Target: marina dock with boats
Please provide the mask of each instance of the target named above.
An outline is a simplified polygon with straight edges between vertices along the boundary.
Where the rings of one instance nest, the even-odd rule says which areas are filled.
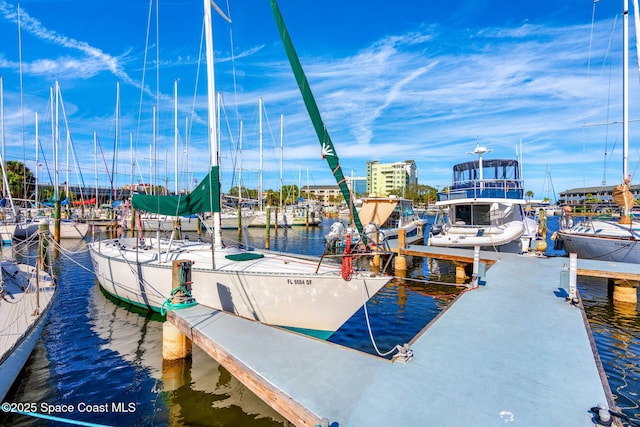
[[[468,80],[463,104],[423,112],[446,97],[450,76],[440,80],[430,77],[444,65],[461,77],[469,72],[432,54],[431,40],[441,29],[415,30],[410,38],[387,34],[364,53],[375,61],[352,57],[358,79],[370,78],[360,90],[363,101],[326,83],[331,76],[310,60],[315,82],[308,81],[276,0],[269,5],[294,79],[278,80],[280,104],[307,110],[308,117],[295,116],[291,167],[306,164],[312,146],[335,180],[324,201],[348,207],[348,219],[331,224],[323,221],[321,200],[284,199],[284,115],[280,115],[280,202],[262,183],[263,104],[260,97],[258,191],[259,211],[243,210],[242,190],[249,190],[238,176],[236,205],[224,206],[223,179],[242,174],[243,105],[236,105],[237,130],[215,81],[232,74],[234,90],[253,86],[243,76],[283,74],[281,52],[271,51],[272,41],[243,45],[243,54],[214,45],[214,23],[231,24],[230,13],[209,0],[200,0],[196,15],[191,4],[174,10],[191,28],[174,27],[173,37],[181,42],[180,62],[194,62],[187,39],[199,32],[191,16],[203,17],[196,80],[206,66],[206,98],[195,82],[191,112],[183,131],[184,155],[180,155],[179,105],[178,79],[174,80],[174,155],[165,154],[164,185],[159,185],[157,130],[166,108],[157,68],[155,96],[145,79],[154,5],[150,1],[142,83],[130,76],[131,49],[117,57],[100,48],[47,29],[34,17],[22,21],[20,6],[3,5],[5,19],[28,31],[30,43],[45,39],[55,47],[80,51],[99,62],[75,80],[78,84],[106,70],[140,91],[136,144],[130,132],[128,196],[118,195],[117,172],[120,137],[120,82],[117,86],[113,152],[103,148],[93,129],[96,197],[82,202],[69,192],[71,162],[82,169],[73,146],[66,112],[85,111],[72,103],[65,109],[58,81],[49,91],[51,140],[54,162],[49,200],[54,210],[40,209],[38,167],[46,164],[35,113],[35,176],[27,176],[24,114],[12,114],[11,138],[19,141],[15,118],[20,116],[24,163],[12,161],[10,180],[4,152],[4,107],[2,115],[2,186],[9,202],[0,235],[9,244],[0,266],[0,425],[209,425],[338,427],[343,426],[491,426],[500,424],[640,427],[640,316],[637,303],[640,263],[621,248],[637,247],[639,224],[630,216],[636,201],[629,190],[627,85],[628,57],[624,57],[624,167],[621,194],[622,222],[592,220],[573,226],[532,210],[531,193],[524,188],[521,156],[488,159],[478,136],[473,160],[453,164],[453,182],[441,188],[419,188],[416,161],[395,162],[383,170],[367,162],[366,193],[354,191],[355,174],[348,180],[328,130],[337,128],[336,141],[356,142],[345,152],[361,161],[361,151],[387,157],[422,155],[439,167],[453,159],[472,133],[490,122],[496,147],[512,144],[514,119],[474,122],[472,89],[480,82],[517,81],[518,93],[550,85],[511,63],[506,78]],[[84,208],[95,204],[93,219],[112,222],[103,230],[68,208],[62,213],[58,174],[67,168],[65,198],[84,215]],[[435,128],[450,115],[465,119],[465,142]],[[488,84],[481,91],[485,108],[494,104],[518,119],[525,102],[490,101]],[[259,58],[269,67],[236,76],[235,63]],[[137,140],[149,142],[149,173],[133,178],[142,157]],[[395,71],[387,67],[390,58],[412,51],[431,60],[414,68],[418,56],[405,58]],[[396,113],[404,98],[424,99],[405,120]],[[383,145],[375,128],[387,113],[394,128]],[[310,87],[323,87],[323,107],[331,121],[325,123]],[[20,107],[23,111],[22,37],[18,65],[5,61],[19,72]],[[334,107],[345,93],[351,97],[349,109],[327,109],[328,94]],[[98,198],[98,181],[108,182],[108,201]],[[67,139],[66,166],[60,165],[59,142]],[[417,89],[423,74],[438,93]],[[628,1],[623,0],[624,38],[628,35]],[[142,120],[149,98],[153,98],[152,121]],[[482,44],[491,31],[481,28],[472,38]],[[98,175],[98,145],[108,177]],[[542,151],[548,130],[530,144]],[[104,99],[101,89],[91,83],[91,99]],[[420,200],[422,213],[437,207],[437,215],[419,215],[414,203]],[[24,193],[19,208],[11,201],[10,192]],[[471,59],[470,51],[457,50],[451,57]],[[199,165],[189,173],[189,148]],[[390,83],[375,80],[373,63]],[[214,73],[215,68],[232,61],[232,70]],[[302,99],[290,96],[294,80]],[[4,105],[3,79],[0,75],[0,106]],[[58,122],[61,111],[65,125],[62,139]],[[336,126],[335,119],[349,119],[348,126]],[[307,138],[313,129],[318,140],[312,145]],[[458,121],[446,123],[450,129],[463,128]],[[39,108],[35,89],[29,103]],[[110,169],[104,153],[114,154]],[[223,154],[228,144],[236,153]]]
[[[482,278],[478,287],[463,293],[441,314],[408,343],[398,342],[400,351],[390,360],[303,336],[201,306],[170,312],[166,318],[244,383],[249,388],[296,425],[473,425],[492,425],[511,422],[540,426],[550,420],[561,425],[591,425],[594,414],[589,409],[600,404],[617,411],[581,307],[570,299],[569,281],[563,284],[561,272],[568,270],[567,259],[501,254]],[[468,257],[468,251],[448,249],[448,257]],[[447,410],[457,395],[456,411]]]

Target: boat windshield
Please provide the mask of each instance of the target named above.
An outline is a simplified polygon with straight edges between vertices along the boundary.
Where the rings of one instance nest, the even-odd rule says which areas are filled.
[[[459,205],[455,207],[455,212],[453,220],[455,225],[487,226],[491,225],[490,205]]]

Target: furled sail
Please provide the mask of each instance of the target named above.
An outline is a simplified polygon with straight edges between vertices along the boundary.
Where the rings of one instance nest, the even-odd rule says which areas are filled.
[[[132,197],[132,207],[141,210],[164,215],[181,216],[190,215],[207,212],[220,212],[220,184],[218,170],[218,166],[214,166],[209,173],[192,192],[184,195],[152,195],[134,194]]]
[[[298,57],[281,14],[276,0],[270,0],[276,23],[294,74],[308,112],[311,119],[320,143],[323,157],[328,163],[346,202],[349,206],[354,223],[359,232],[362,233],[362,224],[353,203],[351,192],[342,171],[336,151],[323,121]]]
[[[624,180],[624,182],[616,186],[613,191],[612,195],[615,202],[623,211],[623,213],[620,219],[620,223],[625,224],[630,224],[630,218],[628,215],[629,211],[633,208],[635,201],[634,197],[630,189],[630,185],[629,180]]]

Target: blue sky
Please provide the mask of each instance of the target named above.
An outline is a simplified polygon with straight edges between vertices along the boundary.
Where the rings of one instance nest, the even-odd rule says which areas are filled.
[[[601,0],[595,4],[589,0],[529,2],[464,1],[308,1],[280,0],[280,7],[346,175],[365,176],[367,161],[416,160],[420,183],[442,188],[450,183],[453,164],[469,160],[476,142],[493,150],[491,158],[513,158],[521,141],[525,186],[538,199],[569,188],[619,183],[621,176],[621,124],[603,125],[621,120],[622,0]],[[35,111],[39,114],[40,163],[53,167],[49,92],[56,79],[60,85],[65,114],[59,113],[60,141],[60,180],[76,183],[81,179],[73,160],[67,168],[66,121],[85,185],[95,185],[94,129],[99,138],[98,171],[100,185],[107,185],[106,167],[119,185],[150,181],[153,143],[152,108],[157,105],[156,182],[174,188],[174,82],[178,80],[179,188],[203,177],[210,160],[205,138],[206,94],[203,63],[199,64],[202,17],[202,1],[159,0],[159,4],[140,1],[25,0],[20,3],[21,31],[17,23],[17,2],[0,0],[0,73],[3,77],[6,160],[25,160],[35,170]],[[280,115],[284,117],[284,184],[331,184],[335,182],[324,160],[278,35],[268,0],[218,3],[233,19],[230,25],[214,14],[217,89],[224,99],[222,146],[223,191],[237,183],[239,120],[243,122],[242,178],[246,187],[257,188],[259,164],[258,98],[264,99],[263,134],[264,189],[280,186]],[[637,124],[630,129],[630,171],[634,174],[639,158]],[[638,98],[638,66],[633,48],[630,61],[631,99]],[[114,160],[117,81],[120,85],[118,154]],[[630,101],[631,120],[640,117],[640,109]],[[40,180],[50,182],[49,173],[40,168]],[[135,166],[132,176],[131,144]]]

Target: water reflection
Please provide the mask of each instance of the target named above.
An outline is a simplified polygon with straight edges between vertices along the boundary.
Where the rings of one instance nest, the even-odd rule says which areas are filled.
[[[114,351],[127,363],[143,368],[155,380],[154,389],[167,414],[170,425],[207,425],[213,417],[222,425],[241,425],[242,421],[246,422],[251,421],[251,425],[280,425],[284,419],[247,389],[200,348],[194,345],[192,356],[185,360],[168,362],[162,360],[162,323],[156,315],[149,316],[136,312],[107,297],[96,286],[92,289],[89,308],[91,329],[101,340],[100,349]]]
[[[580,292],[585,309],[604,368],[617,405],[624,414],[640,422],[640,356],[640,318],[637,304],[614,302],[610,295],[606,279],[580,277]]]

